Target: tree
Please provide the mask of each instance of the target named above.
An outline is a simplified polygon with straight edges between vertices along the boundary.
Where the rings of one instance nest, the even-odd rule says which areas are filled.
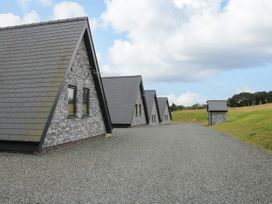
[[[267,103],[268,99],[268,97],[267,92],[257,92],[253,95],[255,96],[255,101],[256,105],[265,104]]]
[[[172,113],[174,111],[177,110],[177,107],[175,103],[172,103],[172,104],[169,108]]]

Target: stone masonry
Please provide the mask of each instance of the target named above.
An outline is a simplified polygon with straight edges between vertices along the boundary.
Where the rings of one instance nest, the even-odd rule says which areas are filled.
[[[133,117],[132,121],[131,126],[135,126],[142,125],[146,124],[147,120],[146,122],[145,110],[144,112],[144,107],[140,91],[140,88],[138,91],[138,96],[136,102],[136,104],[141,104],[142,110],[141,116],[136,116],[135,109],[134,107],[134,110]]]
[[[213,125],[220,124],[225,122],[227,118],[227,112],[209,112],[209,125]]]
[[[82,41],[72,66],[71,70],[69,70],[68,77],[63,89],[54,114],[49,128],[44,142],[43,147],[49,147],[65,143],[82,139],[94,136],[101,135],[106,133],[105,125],[101,111],[99,102],[91,72],[89,68],[90,67],[87,53],[84,41]],[[68,102],[68,85],[76,86],[77,90],[76,96],[77,98],[76,113],[76,117],[72,118],[68,118],[68,112],[67,108]],[[89,116],[83,118],[83,88],[87,88],[90,90],[89,107],[90,112]]]
[[[158,113],[156,104],[157,103],[153,102],[152,109],[149,120],[151,122],[148,124],[153,125],[158,125],[159,123]],[[153,121],[152,123],[152,116],[155,115],[155,122]]]
[[[167,106],[166,104],[165,111],[162,117],[162,121],[161,124],[169,124],[171,121],[169,111],[168,104]]]

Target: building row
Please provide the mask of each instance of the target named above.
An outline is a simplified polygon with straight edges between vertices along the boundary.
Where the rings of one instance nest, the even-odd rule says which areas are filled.
[[[18,26],[0,28],[0,151],[9,151],[40,152],[44,149],[80,140],[99,135],[111,134],[113,127],[129,127],[148,124],[155,125],[169,123],[171,119],[171,115],[167,98],[157,97],[155,90],[144,90],[142,76],[101,77],[87,17],[70,19]]]

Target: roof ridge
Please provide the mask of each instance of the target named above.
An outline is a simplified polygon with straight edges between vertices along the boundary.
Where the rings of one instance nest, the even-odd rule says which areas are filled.
[[[87,17],[78,17],[74,18],[70,18],[54,20],[45,21],[36,23],[25,24],[10,26],[4,27],[0,27],[0,31],[13,29],[29,27],[43,25],[53,24],[60,23],[70,22],[75,21],[86,20],[89,18]]]
[[[131,75],[127,76],[112,76],[102,77],[102,79],[105,78],[132,78],[141,77],[142,79],[142,76],[140,75]]]
[[[206,102],[211,101],[224,101],[224,102],[228,100],[219,99],[221,100],[211,99],[213,100],[209,100]]]
[[[154,89],[150,90],[143,90],[146,92],[156,92],[156,90],[152,90]]]

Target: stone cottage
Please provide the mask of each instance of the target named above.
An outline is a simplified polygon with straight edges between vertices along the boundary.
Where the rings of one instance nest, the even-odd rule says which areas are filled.
[[[0,29],[0,83],[1,87],[0,102],[0,150],[7,151],[41,152],[45,148],[84,139],[89,137],[111,133],[111,123],[95,52],[88,20],[88,18],[78,18],[3,28]]]
[[[159,109],[161,120],[161,124],[169,124],[171,122],[172,118],[171,111],[170,113],[168,98],[166,97],[158,97],[157,100],[158,98],[158,103]]]
[[[147,105],[148,114],[149,118],[149,124],[152,125],[156,125],[160,124],[161,120],[161,119],[159,111],[158,102],[155,90],[145,90],[145,94]]]
[[[224,123],[226,121],[228,109],[227,105],[227,101],[225,100],[211,100],[207,101],[208,121],[208,124],[212,126],[213,125]]]
[[[134,76],[130,76],[110,77],[103,77],[102,80],[104,88],[109,110],[113,127],[127,127],[143,125],[148,124],[149,119],[147,109],[146,98],[145,100],[144,89],[142,79],[142,77],[138,75]]]

